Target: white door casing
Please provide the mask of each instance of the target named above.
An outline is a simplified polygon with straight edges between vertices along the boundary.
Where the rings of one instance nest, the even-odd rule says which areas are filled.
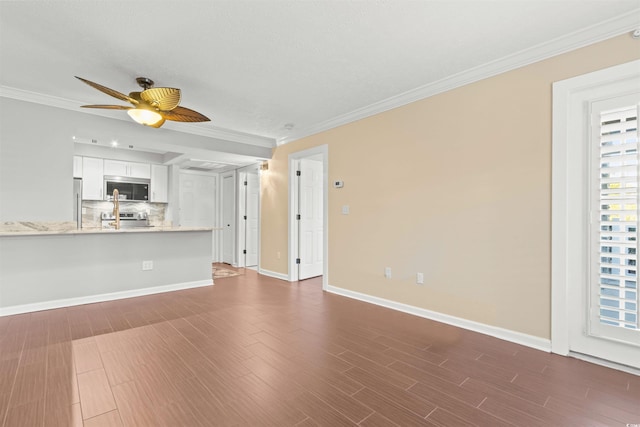
[[[590,129],[592,109],[600,103],[636,92],[640,86],[640,60],[555,83],[553,89],[553,172],[552,195],[552,352],[580,357],[604,359],[618,366],[623,365],[633,368],[640,368],[640,348],[630,343],[623,343],[613,337],[597,332],[600,328],[598,317],[592,315],[597,308],[597,290],[592,288],[597,285],[592,279],[593,248],[598,246],[590,236],[591,222],[594,218],[599,221],[599,212],[591,212],[590,178],[598,171],[593,171],[591,144],[593,140]]]
[[[235,217],[235,173],[222,174],[222,262],[235,265],[234,255],[235,249],[235,226],[236,222]]]
[[[329,165],[327,145],[322,145],[289,154],[288,158],[289,168],[289,204],[288,215],[289,221],[288,264],[288,281],[298,281],[298,266],[296,262],[298,251],[298,225],[296,217],[298,210],[298,192],[296,174],[297,166],[300,159],[307,158],[319,155],[318,160],[322,161],[323,167],[323,187],[322,191],[323,195],[322,205],[323,215],[323,230],[322,249],[323,255],[322,282],[323,290],[328,289],[329,279],[328,238],[329,231],[328,224],[328,211],[330,207],[328,201],[328,173]]]
[[[247,172],[246,179],[247,184],[245,190],[245,214],[246,218],[245,223],[245,259],[245,267],[254,267],[258,265],[259,220],[259,205],[260,185],[258,173]]]

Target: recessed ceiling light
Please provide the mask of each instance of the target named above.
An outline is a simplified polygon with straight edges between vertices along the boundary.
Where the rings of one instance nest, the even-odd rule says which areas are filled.
[[[113,147],[117,147],[118,145],[118,141],[116,140],[112,140],[111,142],[111,146]]]

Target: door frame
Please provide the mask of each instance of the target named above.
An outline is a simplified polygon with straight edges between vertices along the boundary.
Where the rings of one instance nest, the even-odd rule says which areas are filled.
[[[589,138],[590,118],[588,112],[588,102],[603,96],[597,92],[606,86],[636,78],[640,70],[640,60],[634,61],[554,83],[553,88],[552,172],[552,249],[551,272],[552,289],[551,310],[551,352],[563,355],[570,355],[596,362],[595,358],[574,353],[570,350],[570,327],[572,320],[571,312],[575,309],[576,304],[571,304],[571,283],[586,282],[588,271],[586,264],[588,250],[585,233],[587,220],[586,215],[581,215],[586,207],[587,187],[581,188],[580,180],[585,181],[589,168],[587,152],[589,148],[582,142]],[[620,369],[625,368],[612,362],[600,363]],[[584,308],[586,301],[582,299],[580,309]]]
[[[288,255],[288,281],[293,282],[298,281],[298,270],[296,262],[296,258],[298,253],[298,226],[296,218],[296,214],[298,211],[298,189],[295,166],[298,160],[309,157],[321,155],[323,166],[323,265],[322,288],[326,290],[329,282],[328,271],[329,260],[328,259],[328,214],[329,210],[328,195],[328,145],[324,144],[319,146],[289,154],[288,159],[289,172],[288,193],[288,226],[289,230]]]
[[[236,239],[237,244],[236,248],[236,267],[246,267],[246,258],[242,252],[242,242],[246,242],[246,230],[239,225],[243,223],[243,212],[246,211],[246,189],[243,183],[248,173],[255,173],[258,178],[258,260],[257,269],[260,270],[260,260],[261,234],[260,230],[261,224],[261,185],[262,175],[260,169],[260,162],[252,165],[246,166],[235,170],[236,174],[236,186],[237,190],[236,195],[236,218],[237,222]],[[240,203],[244,203],[243,210]]]

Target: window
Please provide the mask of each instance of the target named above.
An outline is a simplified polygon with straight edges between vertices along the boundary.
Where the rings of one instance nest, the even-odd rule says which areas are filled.
[[[608,325],[638,330],[638,312],[637,269],[639,156],[638,151],[637,106],[631,106],[597,113],[598,137],[596,141],[597,174],[598,180],[593,186],[596,193],[593,198],[597,204],[598,220],[594,226],[598,228],[593,234],[598,240],[597,280],[599,284],[598,309],[600,323]]]

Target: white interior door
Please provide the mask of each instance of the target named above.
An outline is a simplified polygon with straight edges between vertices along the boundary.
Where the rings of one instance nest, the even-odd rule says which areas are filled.
[[[222,176],[222,203],[223,207],[222,212],[222,224],[223,228],[222,241],[222,262],[230,264],[234,264],[235,236],[235,217],[234,213],[235,209],[235,178],[233,174]]]
[[[181,171],[179,178],[179,222],[180,226],[189,227],[216,227],[216,193],[217,177],[214,175],[207,175],[190,173],[186,171]],[[216,240],[214,237],[212,247],[213,261],[217,260]]]
[[[298,246],[299,254],[299,280],[322,275],[323,271],[323,172],[323,162],[311,159],[301,159],[299,163],[300,174],[298,187],[299,191],[298,201],[299,209],[299,242]]]
[[[245,193],[246,197],[245,244],[245,251],[246,249],[245,264],[246,267],[254,267],[258,265],[259,222],[259,177],[257,173],[247,173],[246,178],[247,185]]]

